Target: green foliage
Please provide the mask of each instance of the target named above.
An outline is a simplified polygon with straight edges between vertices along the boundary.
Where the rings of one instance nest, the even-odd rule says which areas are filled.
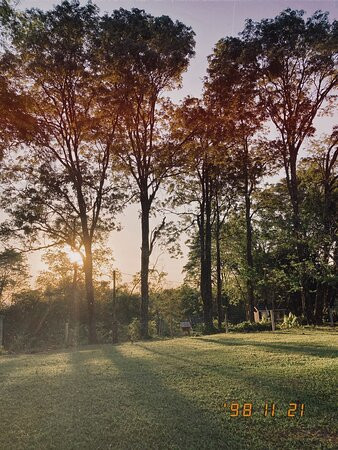
[[[130,323],[128,326],[128,340],[135,341],[137,341],[141,339],[141,327],[139,318],[134,318]],[[149,337],[155,337],[156,335],[156,322],[153,320],[148,322],[148,333]]]
[[[132,341],[136,341],[140,339],[140,321],[138,318],[134,318],[128,326],[128,331],[129,339]]]
[[[229,326],[230,331],[237,332],[246,332],[244,333],[251,332],[271,331],[271,323],[266,321],[257,322],[253,323],[248,321],[245,321],[238,324]]]
[[[200,294],[197,289],[194,288],[185,284],[184,284],[179,288],[179,293],[181,305],[181,311],[182,315],[181,318],[187,318],[195,316],[199,316],[202,315],[202,305],[201,298]]]
[[[0,254],[0,308],[3,303],[9,303],[15,293],[23,289],[27,286],[28,276],[28,268],[26,258],[20,253],[12,249],[4,249]]]
[[[100,41],[103,54],[106,59],[106,71],[108,72],[112,70],[120,75],[121,80],[127,89],[134,88],[145,90],[153,88],[156,82],[160,89],[173,87],[173,83],[179,81],[181,74],[187,67],[189,60],[194,55],[194,32],[179,21],[174,22],[167,16],[154,17],[142,10],[134,8],[130,11],[121,8],[114,11],[111,16],[105,15],[102,20]]]
[[[300,322],[298,317],[290,312],[289,315],[286,316],[285,314],[283,322],[281,325],[281,328],[287,328],[285,329],[292,328],[296,328],[300,326]]]

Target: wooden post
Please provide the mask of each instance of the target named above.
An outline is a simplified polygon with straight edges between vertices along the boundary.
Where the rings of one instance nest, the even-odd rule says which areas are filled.
[[[118,327],[116,313],[116,272],[114,269],[113,274],[113,292],[112,311],[112,343],[114,344],[118,343]]]
[[[4,331],[4,316],[0,315],[0,350],[3,345]]]

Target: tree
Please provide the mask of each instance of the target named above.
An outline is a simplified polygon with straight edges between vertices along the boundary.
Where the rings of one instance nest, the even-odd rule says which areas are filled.
[[[190,57],[193,56],[194,32],[179,21],[173,22],[168,16],[154,17],[138,9],[127,10],[121,9],[116,11],[110,16],[105,16],[101,23],[100,44],[105,66],[104,72],[107,79],[117,77],[118,88],[123,98],[123,107],[121,131],[121,144],[119,156],[125,170],[134,181],[135,193],[141,206],[141,230],[142,234],[141,257],[141,334],[144,339],[148,336],[148,320],[149,292],[148,277],[150,256],[157,238],[164,227],[164,221],[151,232],[150,227],[150,216],[154,209],[154,203],[163,181],[170,176],[178,155],[177,148],[171,147],[165,122],[163,93],[179,85],[182,72],[186,70]]]
[[[184,173],[173,182],[173,208],[181,207],[185,208],[181,214],[185,217],[184,221],[197,226],[198,234],[198,240],[196,250],[199,260],[200,289],[203,306],[204,323],[206,332],[214,331],[213,317],[212,270],[212,235],[217,187],[220,195],[219,176],[221,171],[223,154],[219,147],[217,120],[210,105],[196,98],[187,98],[180,107],[176,109],[175,120],[172,125],[174,131],[173,135],[177,141],[184,141]]]
[[[218,327],[219,331],[221,331],[223,321],[225,318],[226,330],[227,333],[228,316],[227,311],[227,305],[225,305],[225,310],[223,314],[223,278],[222,274],[224,262],[222,258],[221,245],[222,247],[222,229],[231,209],[235,207],[237,202],[236,181],[232,178],[231,170],[225,177],[221,169],[217,175],[216,173],[215,186],[215,192],[214,207],[215,211],[214,226],[214,238],[216,250],[216,270],[217,288],[216,301],[217,305]]]
[[[307,224],[306,229],[309,237],[309,227],[314,239],[308,239],[312,253],[316,253],[316,291],[313,303],[313,316],[316,323],[322,324],[324,308],[328,309],[329,305],[335,294],[337,255],[337,234],[336,230],[337,218],[337,176],[336,163],[338,155],[338,131],[336,126],[331,134],[318,141],[313,141],[308,157],[304,158],[300,167],[300,187],[303,192],[302,213],[303,223]]]
[[[34,131],[34,140],[25,153],[23,159],[18,158],[23,172],[30,182],[19,199],[30,201],[31,209],[24,211],[21,207],[18,219],[23,227],[36,224],[38,229],[53,238],[57,235],[66,242],[64,238],[77,239],[75,248],[82,244],[84,248],[84,266],[88,316],[89,342],[96,343],[94,287],[93,289],[93,260],[92,249],[104,212],[115,211],[117,191],[112,181],[108,182],[111,171],[111,157],[118,117],[118,108],[110,97],[109,120],[105,117],[105,100],[100,89],[100,77],[93,63],[93,41],[98,33],[99,20],[97,8],[90,3],[82,7],[78,1],[65,2],[46,12],[35,9],[18,14],[12,22],[12,43],[15,49],[12,58],[16,60],[16,67],[22,90],[32,101],[32,115],[37,125]],[[106,214],[104,223],[107,230],[113,226],[111,216]]]
[[[258,96],[258,80],[255,57],[249,44],[238,38],[226,38],[220,40],[216,45],[213,53],[209,58],[208,77],[206,81],[206,95],[216,108],[219,119],[222,124],[222,134],[219,139],[232,148],[224,157],[225,161],[223,163],[227,171],[234,173],[233,177],[237,180],[236,186],[238,191],[244,199],[244,205],[246,224],[247,295],[247,320],[253,321],[253,308],[255,303],[254,292],[254,281],[253,236],[252,219],[254,212],[252,197],[263,177],[271,172],[273,157],[272,151],[262,134],[265,117],[265,112],[261,101]]]
[[[325,111],[334,100],[333,91],[337,82],[336,60],[337,56],[337,38],[338,22],[334,21],[330,24],[327,13],[319,11],[305,21],[304,12],[287,9],[273,19],[265,19],[260,22],[248,20],[241,39],[249,45],[256,60],[257,73],[259,77],[260,95],[270,119],[274,125],[279,137],[278,146],[284,166],[293,213],[292,218],[299,262],[305,264],[307,253],[301,221],[299,186],[297,167],[298,155],[306,139],[315,133],[314,120],[320,111]],[[301,293],[303,312],[310,321],[310,312],[306,306],[308,291],[306,284],[306,274],[304,269]]]

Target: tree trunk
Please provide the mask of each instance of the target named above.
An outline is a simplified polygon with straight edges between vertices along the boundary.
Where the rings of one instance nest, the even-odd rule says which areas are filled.
[[[85,256],[84,267],[85,279],[86,295],[88,311],[88,338],[89,344],[96,344],[97,342],[96,326],[95,303],[94,296],[93,275],[93,271],[92,250],[90,242],[85,242]]]
[[[82,180],[77,183],[77,194],[83,238],[83,242],[85,251],[84,266],[86,296],[88,312],[88,340],[89,344],[96,344],[97,342],[96,326],[95,303],[93,279],[93,264],[92,249],[93,235],[90,231],[88,224],[87,209],[85,199],[82,190]]]
[[[78,345],[79,335],[79,324],[80,320],[79,315],[79,303],[78,280],[78,266],[75,262],[73,265],[73,271],[72,294],[72,313],[73,331],[74,335],[73,336],[73,342],[76,347]]]
[[[294,236],[296,240],[297,257],[302,266],[302,270],[300,282],[301,288],[299,294],[301,302],[302,312],[309,324],[311,321],[310,317],[312,316],[308,303],[308,293],[305,270],[305,256],[306,250],[303,243],[299,207],[299,196],[297,170],[297,151],[293,147],[289,148],[290,162],[290,168],[285,167],[286,173],[290,173],[288,178],[287,176],[289,193],[290,195],[293,213],[292,219],[294,231]]]
[[[247,282],[247,310],[246,312],[248,321],[253,322],[254,320],[254,294],[253,271],[254,267],[253,266],[252,243],[252,237],[251,212],[251,204],[250,200],[249,195],[246,195],[246,256],[248,269]]]
[[[205,331],[208,333],[213,331],[212,293],[211,270],[211,202],[210,181],[206,170],[204,170],[203,177],[201,181],[202,193],[202,200],[200,206],[199,234],[200,242],[200,263],[201,267],[200,284],[201,294],[203,305],[203,311]]]
[[[216,252],[217,286],[217,306],[218,324],[218,328],[221,332],[223,315],[222,306],[222,283],[221,264],[221,260],[220,237],[220,218],[219,209],[218,198],[216,198]]]
[[[255,321],[254,320],[254,305],[255,301],[254,294],[253,271],[254,268],[252,250],[252,235],[251,202],[251,195],[249,183],[248,166],[249,163],[248,158],[248,145],[245,141],[244,152],[245,158],[244,163],[245,187],[245,206],[246,228],[246,259],[248,271],[247,276],[247,296],[246,315],[246,319],[251,322]]]
[[[148,318],[149,300],[149,266],[150,254],[149,231],[149,211],[150,213],[149,203],[148,199],[141,197],[141,229],[142,235],[141,258],[141,296],[140,319],[140,331],[142,339],[149,339],[148,323],[149,317]]]
[[[114,269],[113,274],[113,288],[112,309],[112,343],[117,345],[118,341],[118,323],[117,318],[116,291],[116,272]]]
[[[212,265],[211,250],[212,242],[211,209],[211,183],[207,176],[206,185],[206,192],[205,215],[205,280],[205,324],[207,332],[212,332],[214,328],[213,323],[213,315],[212,292]]]
[[[329,287],[327,281],[320,280],[317,284],[316,301],[315,299],[314,316],[315,322],[317,325],[321,325],[323,321],[323,316],[324,308],[328,302]],[[331,223],[330,216],[331,194],[329,179],[330,172],[325,172],[324,188],[323,211],[323,233],[326,240],[330,234]],[[330,248],[330,244],[326,241],[324,242],[323,257],[323,262],[326,267],[329,262]],[[333,212],[335,209],[333,205],[332,210]]]
[[[206,300],[205,287],[206,283],[205,281],[206,277],[205,270],[205,223],[204,202],[204,198],[201,203],[200,211],[199,228],[200,255],[200,290],[203,306],[204,325],[206,322],[206,307],[205,298]]]

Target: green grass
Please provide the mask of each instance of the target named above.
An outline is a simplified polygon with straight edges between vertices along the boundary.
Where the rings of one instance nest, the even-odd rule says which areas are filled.
[[[300,449],[335,448],[338,444],[335,423],[337,417],[335,391],[337,380],[335,332],[302,330],[295,332],[221,335],[127,344],[112,347],[108,345],[82,348],[77,351],[0,357],[0,449],[189,449]],[[222,405],[231,401],[254,403],[253,417],[230,417],[230,411]],[[305,404],[305,417],[286,418],[286,413],[289,402],[298,400]],[[276,417],[264,417],[262,413],[265,401],[276,403]]]

